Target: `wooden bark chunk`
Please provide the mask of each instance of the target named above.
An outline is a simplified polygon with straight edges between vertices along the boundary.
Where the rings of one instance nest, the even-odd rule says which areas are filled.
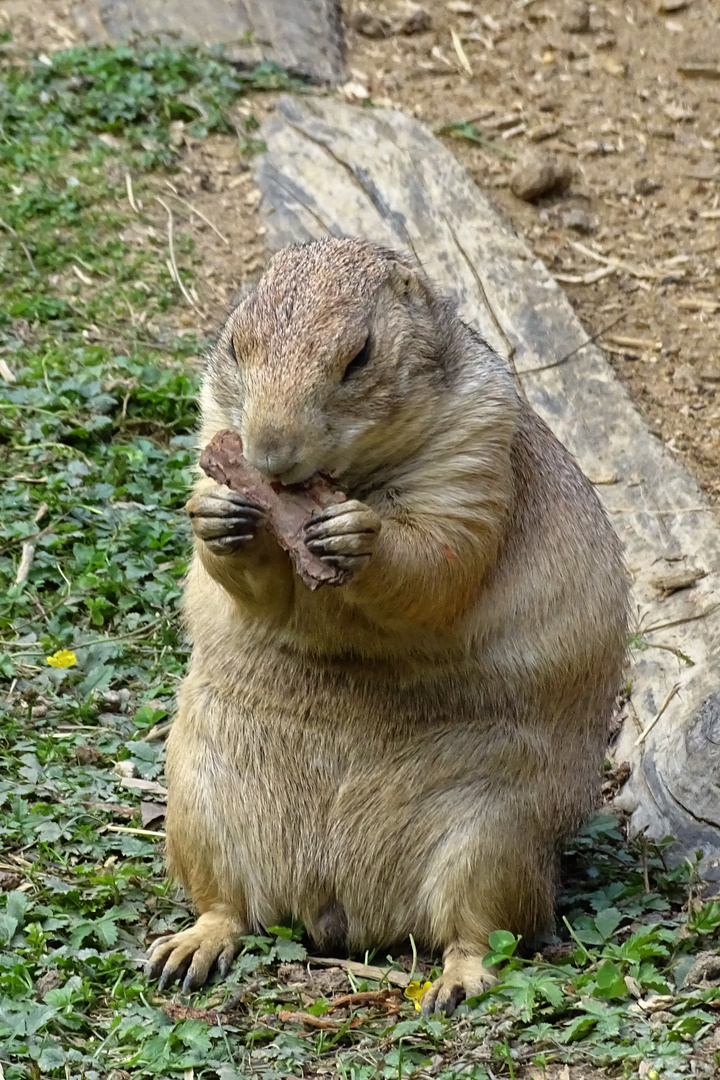
[[[334,489],[322,478],[316,478],[310,486],[288,488],[268,483],[255,468],[245,460],[240,436],[227,429],[218,433],[204,449],[200,458],[200,465],[207,475],[264,509],[267,515],[269,528],[280,544],[289,554],[301,579],[312,591],[323,584],[342,585],[351,580],[351,572],[333,567],[314,554],[305,546],[303,534],[305,525],[315,512],[346,501],[346,494]]]
[[[636,633],[628,676],[632,694],[616,756],[631,765],[632,773],[617,803],[630,813],[632,829],[658,839],[671,834],[678,840],[672,854],[679,860],[703,848],[705,876],[720,880],[720,531],[717,518],[692,477],[651,434],[598,347],[590,342],[567,298],[540,260],[499,216],[449,150],[415,119],[387,109],[358,109],[327,99],[283,99],[262,130],[268,152],[257,157],[256,166],[268,239],[272,249],[326,235],[357,235],[413,254],[436,285],[457,298],[461,315],[511,362],[526,398],[575,456],[586,474],[618,477],[597,490],[623,543],[634,582],[632,607]],[[660,566],[684,562],[706,568],[706,577],[663,600],[651,583]],[[676,683],[681,686],[643,741],[638,743]]]

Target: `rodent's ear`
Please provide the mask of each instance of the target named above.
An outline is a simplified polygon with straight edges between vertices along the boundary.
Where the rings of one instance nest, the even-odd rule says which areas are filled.
[[[390,263],[390,285],[400,298],[416,297],[429,302],[433,299],[433,293],[425,278],[407,263],[394,258]]]

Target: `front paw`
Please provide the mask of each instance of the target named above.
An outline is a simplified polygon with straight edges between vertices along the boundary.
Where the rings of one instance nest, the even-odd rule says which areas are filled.
[[[450,950],[445,960],[443,974],[431,984],[422,998],[422,1011],[425,1016],[436,1014],[452,1015],[459,1004],[467,998],[473,997],[490,988],[497,980],[492,970],[484,967],[481,955],[465,954],[459,950]]]
[[[204,542],[213,554],[222,555],[238,552],[247,547],[254,538],[263,522],[265,514],[262,508],[222,486],[215,489],[194,495],[185,506],[195,535]]]
[[[324,561],[340,569],[354,571],[362,568],[372,556],[381,526],[381,519],[371,507],[357,500],[349,500],[343,503],[333,505],[314,515],[305,527],[304,537],[307,548]]]

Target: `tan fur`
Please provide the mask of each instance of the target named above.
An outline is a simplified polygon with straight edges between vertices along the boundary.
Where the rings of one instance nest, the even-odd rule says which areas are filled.
[[[195,928],[159,944],[153,966],[170,977],[190,966],[186,986],[202,981],[219,953],[227,960],[236,936],[297,915],[320,946],[358,950],[414,938],[446,953],[446,972],[429,994],[428,1003],[450,1009],[461,994],[477,992],[488,978],[479,961],[495,928],[533,937],[552,923],[555,860],[558,846],[595,804],[609,716],[624,662],[627,586],[617,542],[592,488],[569,455],[519,396],[502,362],[401,257],[362,241],[332,239],[279,253],[254,293],[231,315],[209,363],[202,394],[202,446],[222,427],[237,429],[255,466],[291,482],[324,470],[355,500],[331,548],[361,555],[352,584],[310,592],[293,572],[286,553],[262,530],[240,550],[217,555],[199,538],[186,589],[186,614],[195,647],[167,748],[169,865],[204,915]],[[342,381],[346,366],[371,331],[372,351],[368,365]],[[195,501],[215,488],[205,477],[197,482]]]

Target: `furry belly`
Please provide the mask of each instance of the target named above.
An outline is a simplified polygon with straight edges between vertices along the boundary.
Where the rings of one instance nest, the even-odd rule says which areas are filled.
[[[319,944],[360,949],[413,936],[431,943],[430,895],[442,864],[463,854],[482,829],[483,791],[494,768],[493,738],[487,722],[469,716],[469,702],[457,702],[452,721],[446,716],[448,697],[385,685],[379,698],[376,679],[371,692],[357,685],[352,715],[338,713],[336,688],[316,677],[313,695],[305,694],[303,708],[289,691],[280,710],[253,708],[252,694],[241,702],[189,677],[182,690],[178,717],[169,736],[167,770],[169,792],[167,824],[170,869],[196,897],[199,878],[209,879],[257,928],[277,924],[288,916],[299,917]]]

